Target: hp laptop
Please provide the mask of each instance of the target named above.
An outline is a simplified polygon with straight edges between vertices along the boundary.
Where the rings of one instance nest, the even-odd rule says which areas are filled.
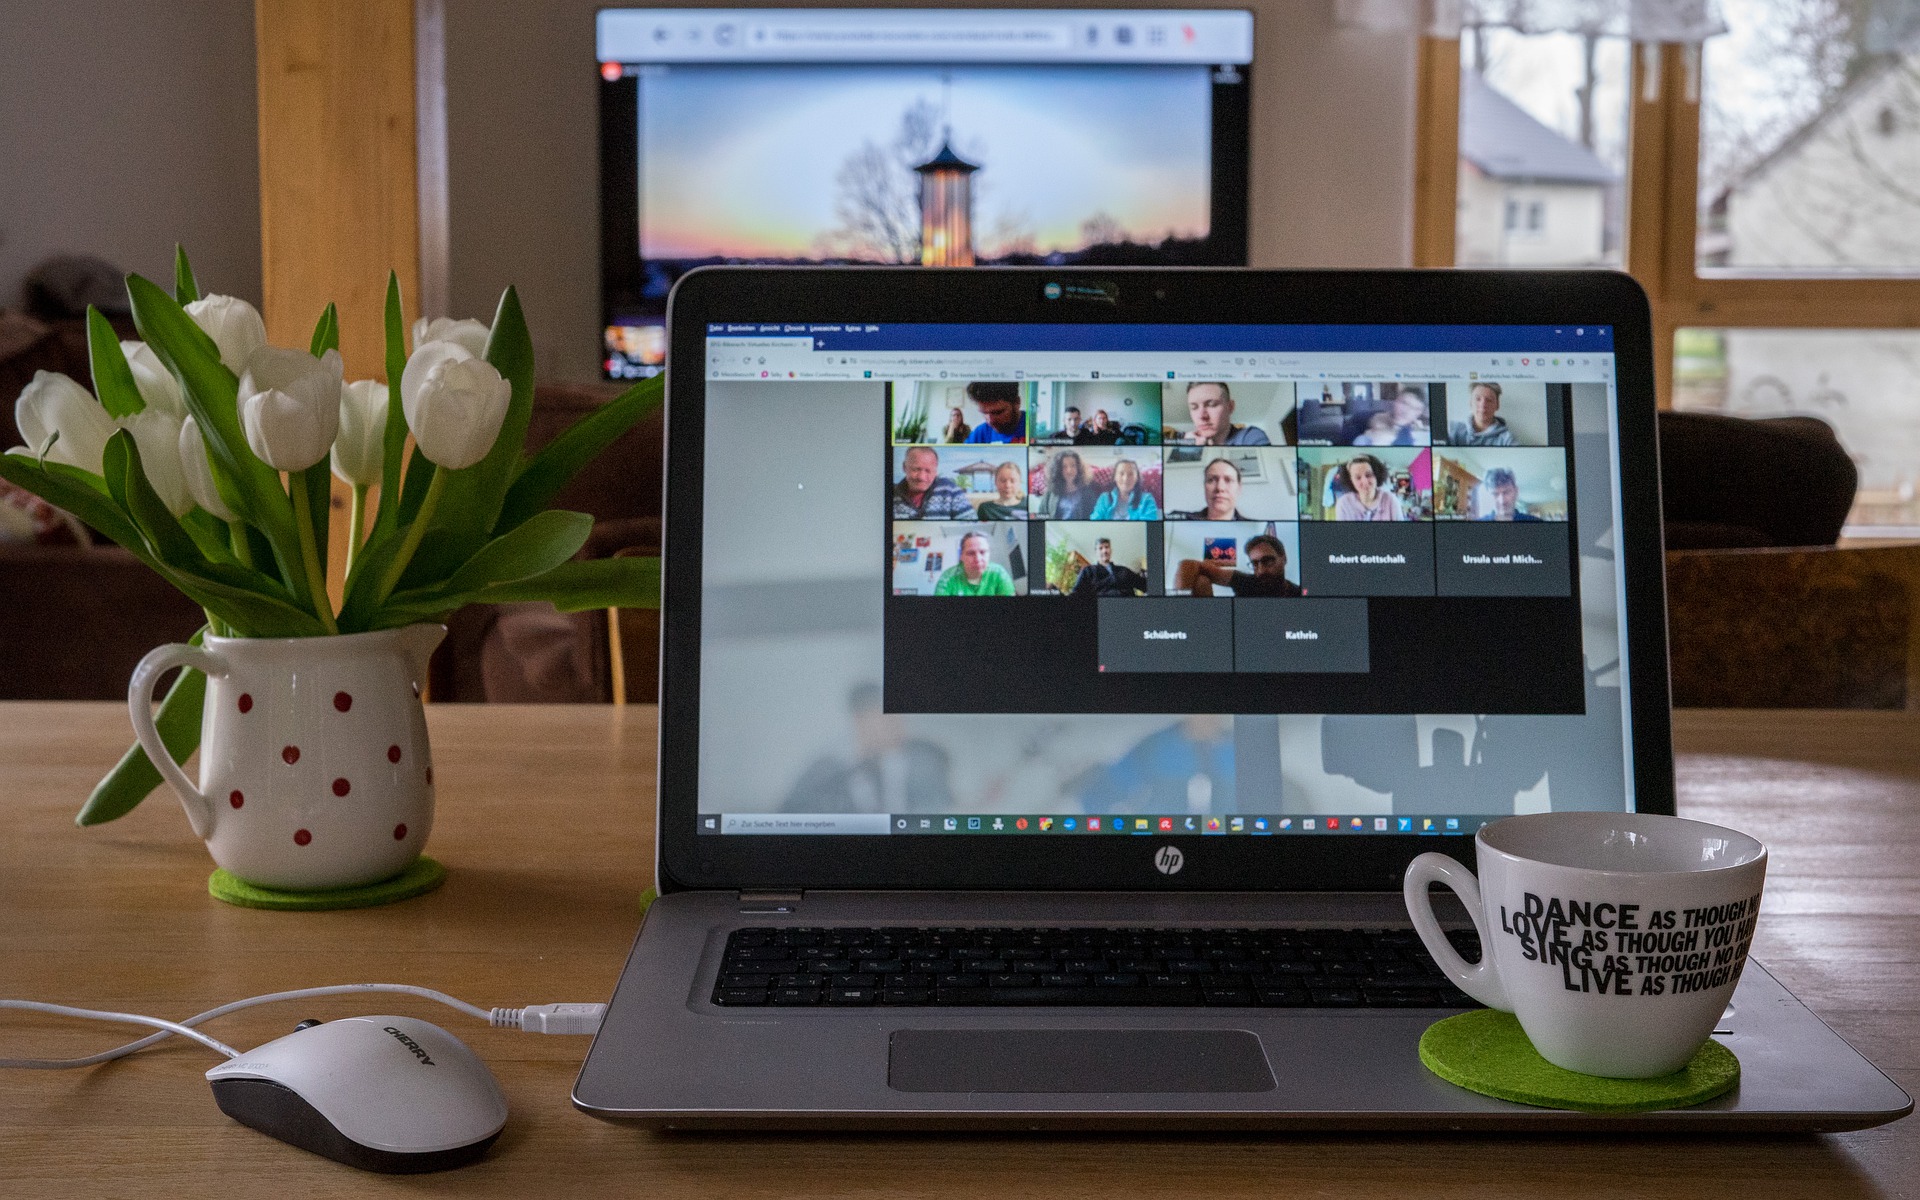
[[[587,1113],[669,1127],[969,1128],[1854,1129],[1909,1112],[1909,1098],[1751,962],[1719,1034],[1745,1068],[1738,1091],[1693,1109],[1629,1116],[1582,1115],[1485,1099],[1429,1075],[1415,1053],[1423,1029],[1469,1002],[1437,974],[1409,930],[1398,887],[1408,859],[1432,848],[1472,861],[1472,834],[1500,816],[1551,810],[1673,810],[1651,337],[1646,299],[1627,277],[1602,273],[720,269],[688,273],[670,298],[666,555],[655,902],[573,1092]]]

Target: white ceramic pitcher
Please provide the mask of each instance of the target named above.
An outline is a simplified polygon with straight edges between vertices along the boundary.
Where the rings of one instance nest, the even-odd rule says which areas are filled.
[[[136,667],[129,686],[129,712],[142,748],[181,799],[195,833],[205,841],[216,863],[247,883],[280,890],[326,890],[366,885],[396,876],[419,856],[432,826],[434,787],[420,687],[430,654],[446,634],[445,626],[424,624],[370,633],[289,639],[205,638],[205,648],[175,643],[153,649]],[[163,747],[151,712],[153,685],[161,674],[177,665],[200,669],[208,678],[202,725],[199,786],[195,786]]]

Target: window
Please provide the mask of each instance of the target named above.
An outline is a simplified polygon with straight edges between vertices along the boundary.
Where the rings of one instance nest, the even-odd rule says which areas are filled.
[[[1625,268],[1645,287],[1652,301],[1661,405],[1755,415],[1811,412],[1832,424],[1860,468],[1860,488],[1849,531],[1913,536],[1920,528],[1920,361],[1920,229],[1920,5],[1857,4],[1847,0],[1720,0],[1729,31],[1699,49],[1633,43],[1615,36],[1467,28],[1460,40],[1425,38],[1420,57],[1421,138],[1415,177],[1415,262],[1422,266],[1588,266]],[[1479,218],[1489,180],[1503,180],[1494,218]],[[1583,178],[1543,179],[1537,163],[1552,148],[1561,174]]]

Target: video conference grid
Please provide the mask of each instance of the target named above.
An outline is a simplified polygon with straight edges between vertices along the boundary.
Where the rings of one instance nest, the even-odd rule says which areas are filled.
[[[802,832],[1012,836],[1066,835],[1211,836],[1265,836],[1347,834],[1385,834],[1425,836],[1470,836],[1496,818],[1481,814],[1445,816],[1349,816],[1322,814],[1202,814],[1148,815],[1100,814],[858,814],[835,814],[754,813],[748,814],[702,814],[698,826],[701,834],[787,834]]]

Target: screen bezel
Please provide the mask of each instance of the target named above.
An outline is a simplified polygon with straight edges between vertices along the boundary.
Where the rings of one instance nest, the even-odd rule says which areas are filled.
[[[978,323],[989,313],[1008,324],[1307,324],[1612,325],[1613,329],[1621,518],[1615,552],[1624,556],[1631,766],[1637,811],[1672,814],[1674,803],[1652,333],[1646,295],[1630,277],[1615,272],[1395,271],[1259,271],[1219,268],[1114,270],[713,267],[684,275],[669,299],[666,482],[657,828],[659,888],[949,890],[1376,891],[1397,889],[1408,860],[1435,849],[1471,863],[1473,838],[1368,833],[1331,839],[1179,836],[1056,839],[956,836],[701,836],[698,826],[700,617],[706,330],[711,321]],[[1154,855],[1164,844],[1181,848],[1185,866],[1172,876],[1154,868]],[[1042,291],[1046,283],[1066,284],[1065,293],[1099,300],[1049,300]]]

